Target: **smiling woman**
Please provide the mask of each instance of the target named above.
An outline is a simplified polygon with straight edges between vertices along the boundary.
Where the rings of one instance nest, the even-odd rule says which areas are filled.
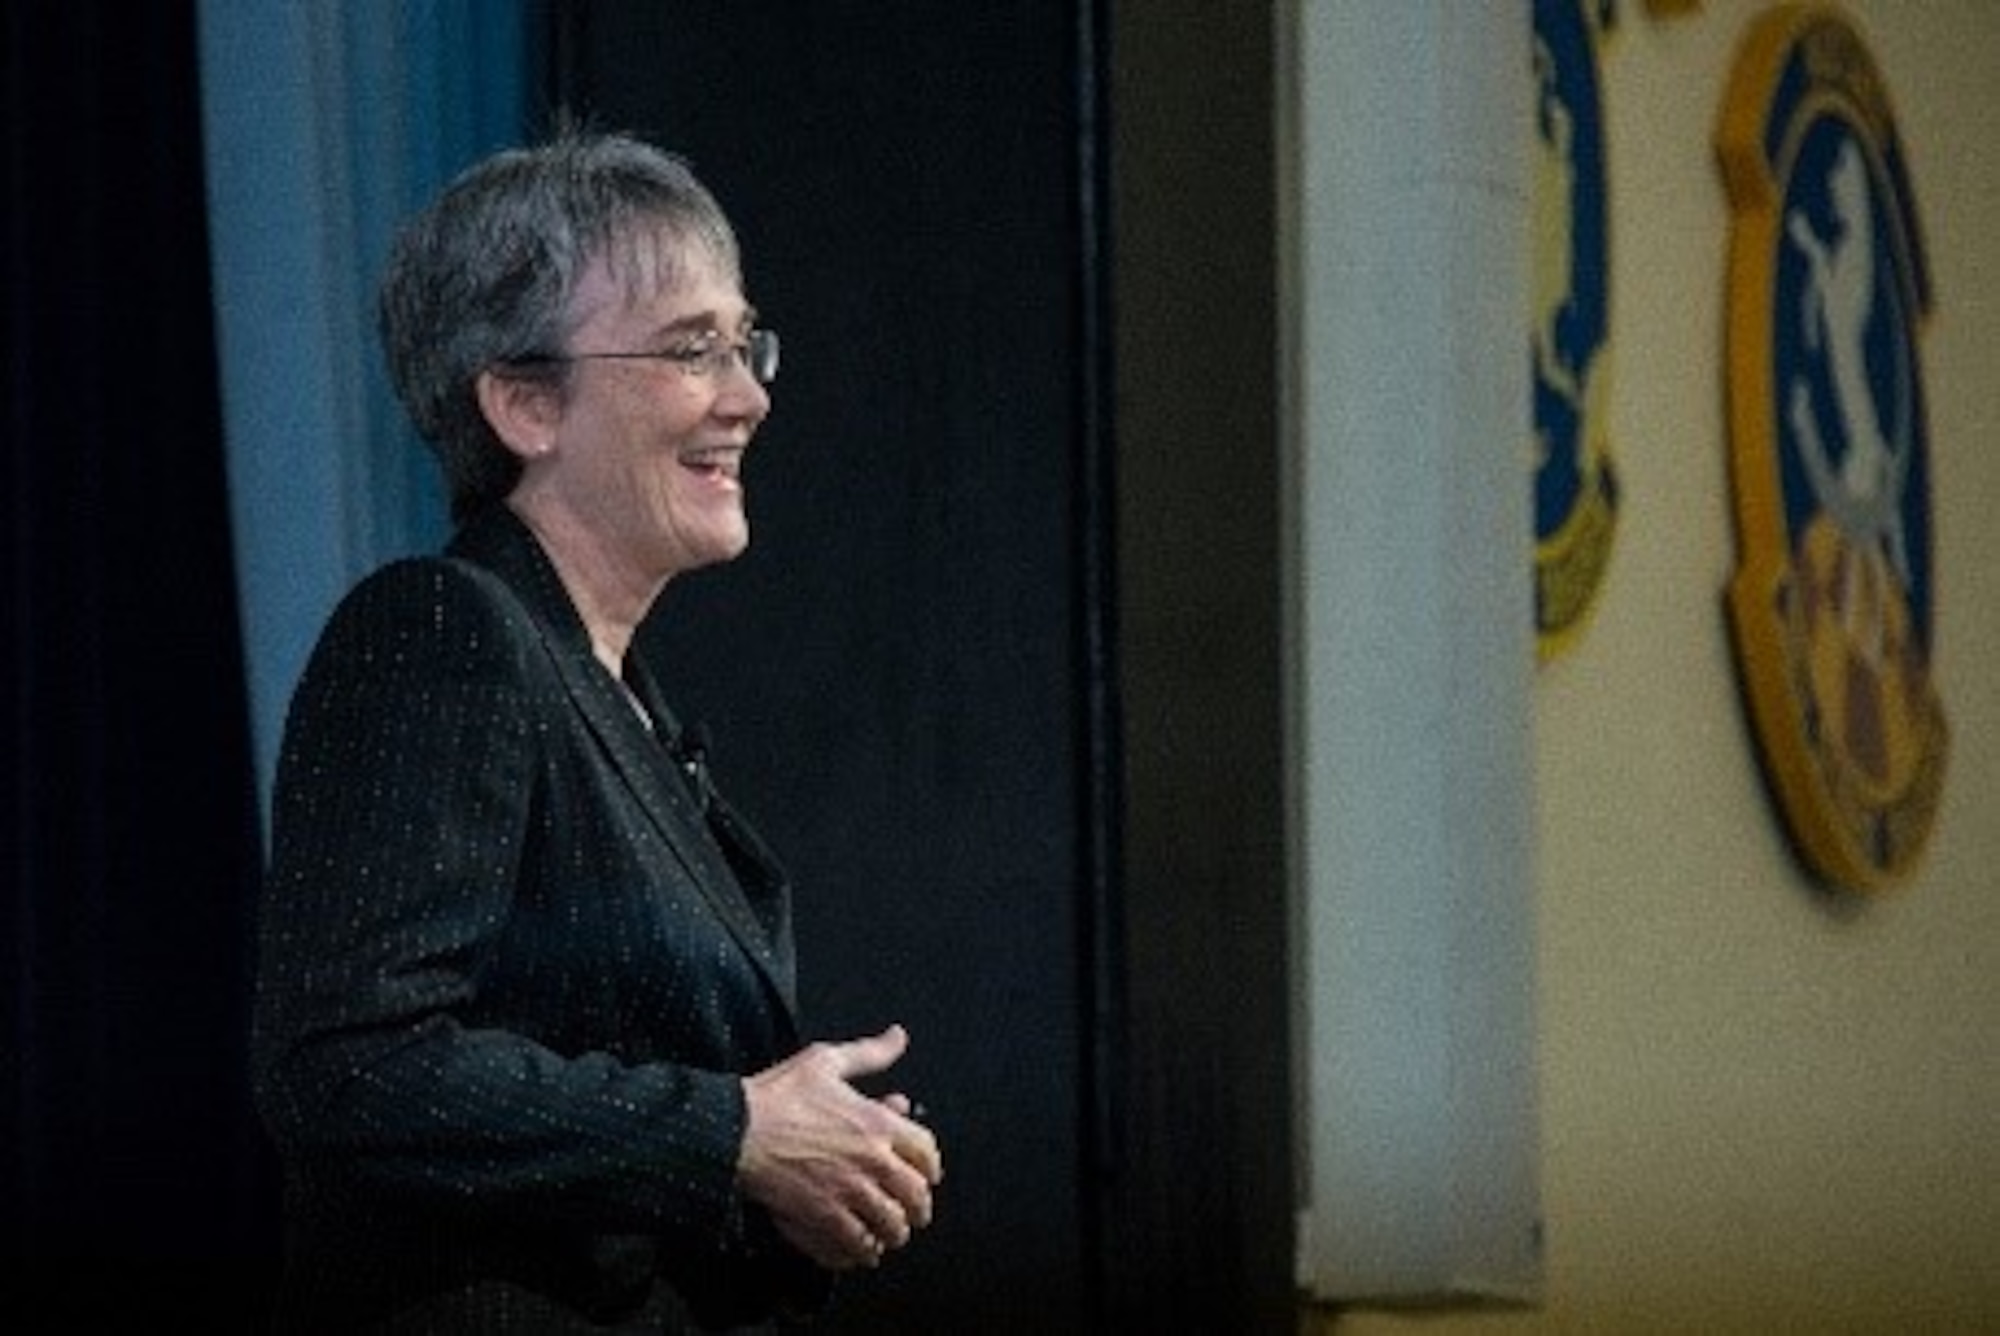
[[[542,541],[610,668],[618,672],[634,631],[667,581],[680,573],[739,556],[750,541],[740,478],[742,457],[772,404],[764,380],[749,372],[751,334],[734,341],[721,331],[750,328],[754,316],[741,293],[734,256],[704,243],[668,271],[670,282],[648,281],[602,260],[584,268],[570,297],[569,342],[580,349],[536,364],[558,367],[556,378],[517,375],[518,358],[480,372],[475,383],[482,414],[500,443],[519,460],[520,475],[507,501]],[[650,352],[587,351],[648,347]]]
[[[742,461],[770,408],[778,345],[744,298],[734,232],[711,195],[678,159],[633,138],[563,133],[545,146],[497,153],[452,184],[397,240],[382,293],[382,330],[399,393],[442,463],[458,529],[444,556],[393,562],[351,590],[322,634],[288,715],[273,804],[273,857],[263,907],[253,1060],[260,1106],[287,1169],[287,1257],[280,1330],[346,1329],[383,1322],[468,1330],[728,1326],[823,1304],[834,1272],[879,1263],[929,1223],[941,1152],[902,1094],[863,1094],[852,1082],[887,1071],[909,1043],[900,1025],[851,1042],[804,1045],[796,1004],[789,879],[769,848],[715,787],[631,641],[661,591],[677,574],[737,557],[749,544]]]

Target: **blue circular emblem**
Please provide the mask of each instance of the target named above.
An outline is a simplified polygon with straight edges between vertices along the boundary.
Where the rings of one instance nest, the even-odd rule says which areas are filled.
[[[1729,436],[1741,558],[1730,588],[1732,623],[1752,721],[1791,835],[1811,871],[1832,884],[1871,891],[1904,880],[1916,864],[1936,819],[1949,735],[1930,669],[1935,624],[1929,454],[1918,340],[1931,298],[1915,204],[1882,78],[1856,31],[1831,7],[1788,4],[1766,14],[1746,35],[1717,138],[1732,205],[1729,311]]]

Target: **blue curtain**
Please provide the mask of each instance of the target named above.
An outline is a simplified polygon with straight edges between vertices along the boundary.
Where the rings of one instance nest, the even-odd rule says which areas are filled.
[[[217,340],[260,811],[266,810],[285,705],[325,615],[353,580],[389,558],[436,547],[446,532],[445,503],[433,464],[392,398],[374,334],[374,290],[395,225],[464,165],[525,133],[531,28],[524,4],[471,0],[200,0],[199,39]]]

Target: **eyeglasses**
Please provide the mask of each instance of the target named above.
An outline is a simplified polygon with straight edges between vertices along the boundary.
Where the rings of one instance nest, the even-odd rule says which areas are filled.
[[[589,360],[634,360],[667,362],[676,365],[686,374],[704,379],[717,379],[734,365],[744,366],[759,385],[770,385],[775,379],[779,370],[780,348],[778,333],[765,327],[750,330],[739,343],[712,331],[675,348],[647,351],[616,351],[559,353],[533,353],[507,359],[507,364],[517,366],[558,364]]]

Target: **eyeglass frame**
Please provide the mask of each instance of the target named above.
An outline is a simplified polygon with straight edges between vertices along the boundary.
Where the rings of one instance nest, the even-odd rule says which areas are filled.
[[[770,386],[777,377],[780,361],[780,340],[776,331],[761,325],[746,332],[740,340],[732,340],[712,330],[685,347],[643,351],[592,351],[561,353],[534,352],[506,358],[502,364],[515,367],[567,364],[582,361],[647,361],[672,363],[687,375],[711,381],[733,365],[741,365],[760,386]]]

